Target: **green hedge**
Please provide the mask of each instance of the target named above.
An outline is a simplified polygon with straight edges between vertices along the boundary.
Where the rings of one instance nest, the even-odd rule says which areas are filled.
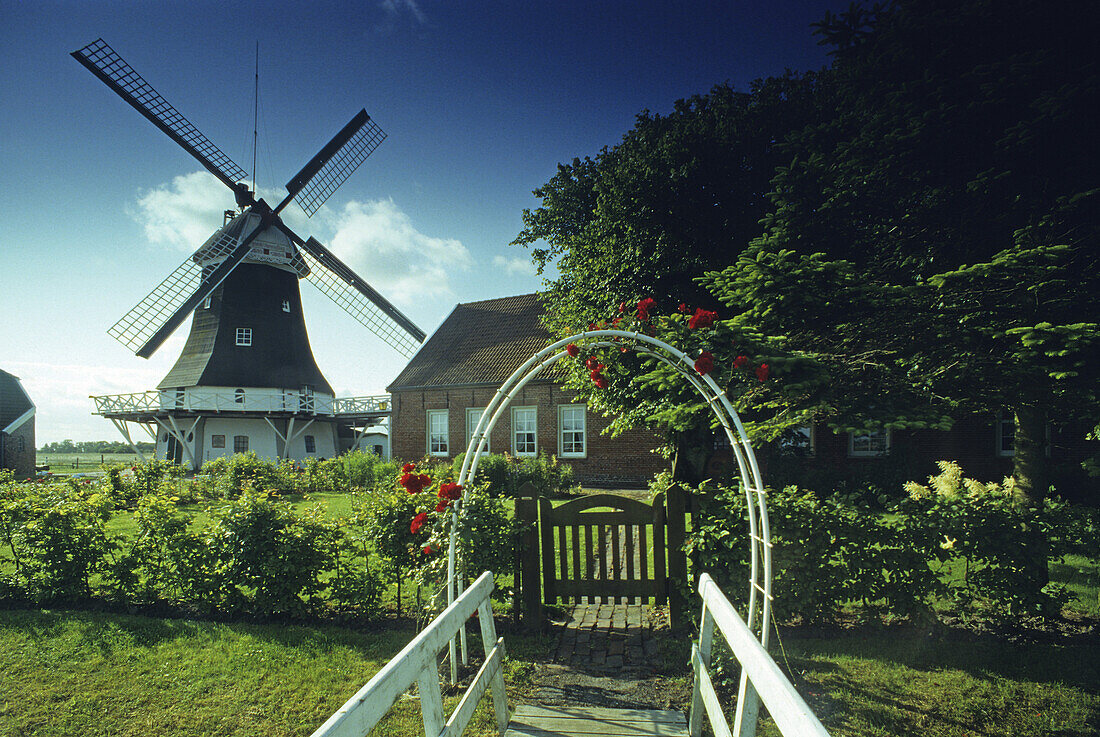
[[[883,512],[856,506],[842,498],[825,498],[793,486],[768,492],[768,510],[773,549],[773,589],[776,616],[783,621],[798,617],[809,621],[827,619],[853,604],[868,613],[908,616],[944,608],[963,616],[999,617],[1020,614],[1057,614],[1068,597],[1064,589],[1046,581],[1047,560],[1085,551],[1095,557],[1099,537],[1096,511],[1073,507],[1053,498],[1040,509],[1032,509],[1017,500],[1011,484],[985,484],[965,478],[956,463],[941,462],[941,472],[925,485],[907,484],[908,497]],[[720,487],[697,491],[700,508],[686,547],[697,569],[710,572],[727,591],[739,591],[748,579],[748,538],[744,493],[737,488]]]

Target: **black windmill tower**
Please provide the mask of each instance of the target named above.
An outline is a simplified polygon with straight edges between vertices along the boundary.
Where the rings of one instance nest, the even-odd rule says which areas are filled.
[[[193,315],[190,333],[180,357],[157,389],[172,394],[172,408],[198,416],[218,389],[233,392],[234,400],[228,407],[219,399],[215,409],[266,414],[314,413],[334,392],[316,364],[308,339],[298,281],[306,279],[401,354],[411,357],[426,334],[315,238],[302,239],[284,223],[279,214],[294,199],[310,217],[386,137],[363,109],[286,184],[287,195],[275,208],[255,196],[246,183],[247,173],[234,163],[165,100],[101,38],[71,55],[142,115],[169,136],[234,193],[237,211],[227,211],[224,225],[107,332],[143,359],[150,357],[189,315]],[[183,432],[175,433],[181,445],[189,440]],[[294,394],[298,406],[288,406],[287,396]]]

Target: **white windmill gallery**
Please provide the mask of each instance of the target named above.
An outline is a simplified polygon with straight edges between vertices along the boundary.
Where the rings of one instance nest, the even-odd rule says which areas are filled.
[[[234,192],[237,209],[227,210],[222,227],[107,332],[139,356],[148,359],[190,314],[192,327],[180,357],[155,390],[131,394],[95,396],[96,414],[109,418],[137,451],[130,429],[135,424],[156,441],[156,455],[198,469],[207,460],[247,450],[272,459],[328,458],[360,444],[390,416],[389,395],[338,398],[316,364],[308,339],[298,282],[305,278],[404,356],[411,357],[426,334],[315,239],[302,240],[278,215],[294,199],[310,217],[386,137],[363,109],[286,185],[288,195],[273,209],[244,183],[247,175],[168,103],[100,38],[71,55],[196,159]]]

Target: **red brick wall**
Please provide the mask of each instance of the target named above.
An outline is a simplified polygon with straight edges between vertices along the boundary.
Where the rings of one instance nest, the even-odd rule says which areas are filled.
[[[573,404],[573,394],[549,383],[531,382],[512,402],[490,435],[490,450],[495,453],[513,453],[511,408],[534,406],[537,411],[537,446],[539,452],[558,455],[561,462],[571,466],[578,481],[586,486],[644,486],[653,475],[668,466],[668,462],[651,452],[658,442],[656,435],[646,430],[633,430],[614,438],[600,434],[609,425],[609,419],[598,416],[590,410],[586,411],[586,438],[587,450],[585,458],[560,458],[558,438],[558,406]],[[486,408],[498,387],[462,388],[399,391],[393,394],[393,413],[390,430],[392,456],[397,459],[410,460],[423,457],[427,452],[427,410],[448,410],[449,459],[466,450],[466,408]]]

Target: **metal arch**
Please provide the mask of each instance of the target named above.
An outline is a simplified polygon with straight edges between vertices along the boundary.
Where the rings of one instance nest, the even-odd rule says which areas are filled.
[[[663,341],[641,333],[618,330],[593,330],[579,333],[560,340],[539,351],[513,372],[497,391],[481,416],[468,445],[458,481],[464,488],[474,478],[480,456],[493,429],[519,391],[546,368],[567,355],[565,348],[568,344],[584,341],[586,347],[622,347],[622,340],[631,341],[636,351],[654,358],[675,370],[694,387],[709,405],[725,431],[738,464],[741,483],[746,498],[750,532],[750,570],[748,611],[745,620],[755,631],[763,648],[768,645],[771,607],[772,568],[770,530],[762,476],[753,448],[741,421],[725,393],[709,376],[702,376],[695,371],[693,360],[681,351]],[[457,596],[457,534],[462,515],[462,498],[452,508],[452,521],[449,539],[447,583],[448,604]]]

